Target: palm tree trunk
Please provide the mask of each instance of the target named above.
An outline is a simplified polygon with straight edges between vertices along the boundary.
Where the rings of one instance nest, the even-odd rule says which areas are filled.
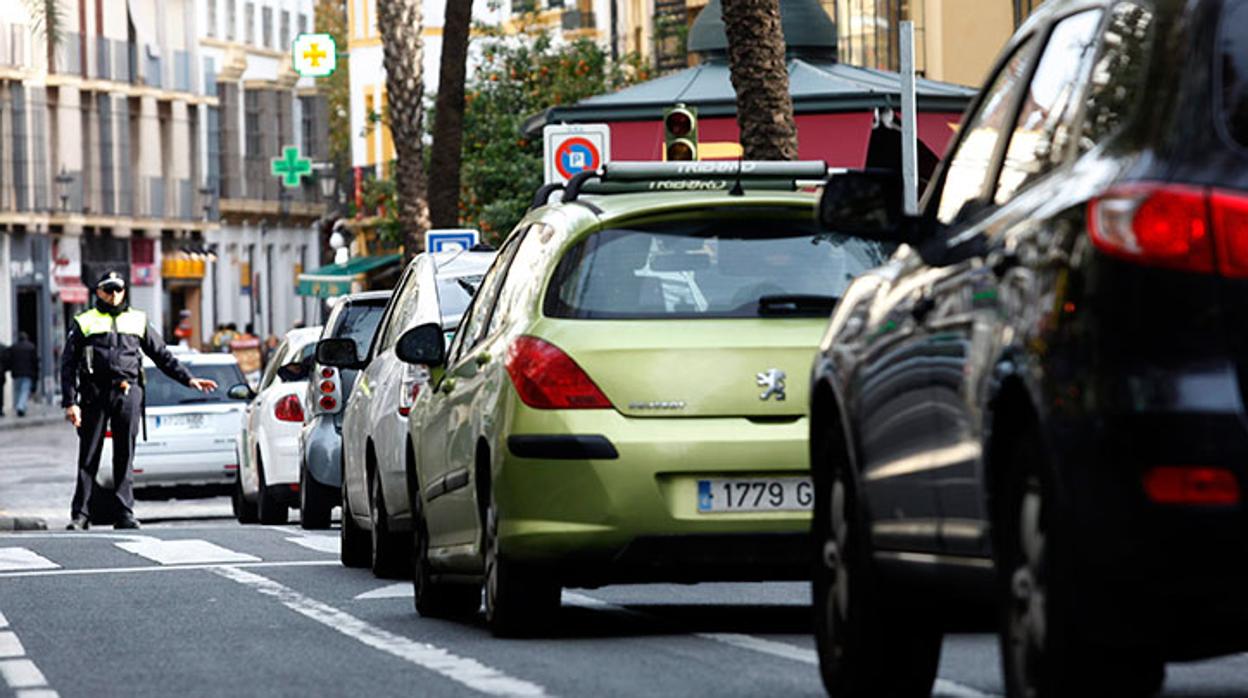
[[[790,92],[785,53],[786,49],[782,28],[778,0],[722,0],[722,14],[727,36],[731,80],[737,95],[737,116],[745,159],[751,160],[792,160],[797,158],[797,135]]]
[[[467,54],[472,12],[472,0],[447,0],[446,5],[438,92],[437,96],[430,170],[438,175],[431,180],[429,191],[429,207],[433,226],[439,228],[457,228],[459,220],[460,175],[465,105],[464,98]]]
[[[422,129],[423,115],[423,83],[422,0],[377,0],[377,24],[382,35],[387,94],[386,98],[387,118],[395,146],[397,161],[394,174],[399,223],[403,231],[405,262],[423,250],[424,234],[430,226],[423,155]]]

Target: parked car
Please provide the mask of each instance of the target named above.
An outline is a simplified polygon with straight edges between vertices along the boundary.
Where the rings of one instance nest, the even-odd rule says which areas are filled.
[[[421,324],[433,323],[452,334],[495,254],[479,250],[421,254],[411,261],[390,302],[375,337],[370,343],[353,338],[360,360],[341,370],[345,373],[360,366],[359,389],[350,394],[342,421],[343,485],[342,562],[350,567],[370,565],[378,576],[400,576],[410,564],[412,546],[406,448],[408,443],[408,414],[415,397],[426,383],[428,367],[405,364],[394,355],[394,346],[402,332]]]
[[[305,401],[311,413],[300,433],[300,492],[301,526],[306,529],[321,529],[329,527],[333,508],[341,503],[342,477],[342,440],[343,410],[355,384],[357,370],[314,364],[312,374],[316,378],[308,381]],[[320,339],[335,338],[351,338],[364,353],[371,343],[387,302],[392,295],[390,291],[371,291],[342,297],[335,303],[324,325]]]
[[[243,523],[281,524],[287,522],[290,507],[298,505],[300,468],[299,437],[308,407],[305,403],[315,347],[321,326],[289,330],[271,356],[262,374],[258,393],[243,384],[230,389],[230,397],[250,399],[244,418],[243,432],[239,435],[240,472],[233,499],[235,516]]]
[[[896,181],[860,172],[832,178],[824,194],[823,221],[833,231],[906,243],[885,267],[852,283],[832,318],[814,369],[811,393],[811,460],[816,489],[814,532],[819,561],[813,587],[818,646],[825,686],[835,696],[928,695],[933,688],[943,633],[951,619],[972,618],[985,600],[998,622],[1008,696],[1149,696],[1163,684],[1165,662],[1248,650],[1248,531],[1244,495],[1248,471],[1248,160],[1248,3],[1244,0],[1045,2],[1007,44],[915,217],[901,217]]]
[[[214,380],[219,386],[215,392],[203,393],[178,384],[160,371],[146,357],[143,362],[146,412],[146,438],[137,438],[133,466],[135,497],[143,499],[229,494],[234,489],[239,467],[235,445],[241,427],[244,404],[227,396],[228,387],[246,382],[236,360],[229,354],[206,354],[178,351],[178,358],[196,377]],[[113,486],[111,467],[101,467],[96,480],[110,490]],[[111,432],[107,432],[100,463],[109,464],[112,459]]]
[[[417,326],[401,337],[396,350],[404,361],[431,366],[433,383],[417,397],[409,419],[416,552],[413,576],[417,609],[426,615],[454,615],[475,610],[484,581],[487,621],[496,635],[523,634],[538,629],[560,602],[560,587],[628,582],[796,579],[809,575],[807,534],[813,497],[808,476],[805,381],[787,379],[807,372],[829,313],[850,279],[885,259],[881,246],[817,230],[815,194],[796,190],[795,179],[827,176],[824,163],[733,163],[613,163],[570,182],[561,202],[533,209],[505,241],[448,348],[437,324]]]

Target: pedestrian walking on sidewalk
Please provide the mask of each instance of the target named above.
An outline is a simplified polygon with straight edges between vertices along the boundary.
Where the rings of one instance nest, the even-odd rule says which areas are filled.
[[[136,437],[142,422],[144,392],[142,355],[149,357],[161,371],[179,383],[204,392],[216,391],[218,385],[210,379],[196,379],[169,351],[159,333],[148,321],[146,314],[127,305],[125,277],[111,270],[97,281],[95,307],[76,316],[72,322],[62,356],[61,369],[62,394],[66,417],[79,431],[78,480],[71,507],[71,530],[86,530],[90,522],[88,510],[106,432],[111,430],[113,439],[113,469],[116,503],[121,513],[114,528],[139,528],[133,513],[132,459]]]
[[[28,402],[40,373],[40,363],[37,348],[30,339],[27,333],[23,331],[18,333],[18,341],[8,351],[8,367],[10,374],[14,381],[14,406],[18,417],[24,417],[28,409]]]

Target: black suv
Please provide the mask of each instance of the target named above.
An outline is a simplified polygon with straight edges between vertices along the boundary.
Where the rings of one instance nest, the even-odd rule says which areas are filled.
[[[814,533],[818,558],[813,589],[821,669],[826,687],[835,696],[929,695],[934,682],[943,632],[953,625],[996,619],[1009,696],[1146,695],[1160,689],[1165,662],[1248,650],[1248,345],[1248,0],[1048,1],[1011,38],[914,217],[903,216],[894,176],[854,172],[829,180],[821,206],[822,221],[832,231],[901,244],[889,263],[852,283],[835,311],[812,374],[811,459],[817,492]]]

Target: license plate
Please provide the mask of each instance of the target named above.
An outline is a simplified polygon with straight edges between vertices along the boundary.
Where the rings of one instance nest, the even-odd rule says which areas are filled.
[[[771,478],[742,478],[698,480],[698,495],[697,508],[699,513],[755,512],[764,511],[803,511],[812,509],[814,493],[811,479],[807,477],[775,477]]]
[[[170,428],[172,427],[190,429],[199,429],[204,427],[204,415],[200,414],[184,414],[182,415],[164,415],[156,416],[155,420],[157,428]]]

